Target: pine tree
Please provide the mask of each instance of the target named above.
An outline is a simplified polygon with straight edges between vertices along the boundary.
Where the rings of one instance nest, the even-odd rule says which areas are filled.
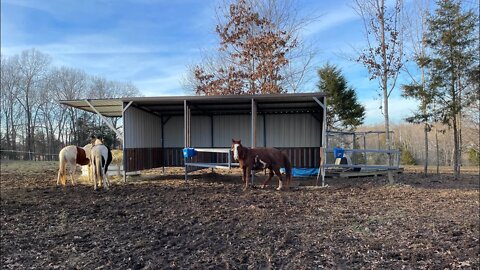
[[[327,128],[330,130],[353,130],[358,126],[362,124],[365,117],[365,108],[359,103],[354,89],[348,86],[345,78],[340,71],[335,65],[331,65],[327,63],[322,68],[318,70],[320,81],[317,86],[321,92],[325,93],[328,97],[327,110]]]
[[[462,110],[472,93],[468,93],[469,90],[478,91],[473,88],[465,88],[465,84],[470,78],[467,76],[472,73],[478,63],[478,38],[476,32],[478,25],[478,18],[473,11],[462,11],[460,1],[440,0],[436,3],[438,7],[433,15],[428,21],[428,30],[426,41],[432,52],[431,60],[432,80],[430,86],[438,92],[435,98],[443,123],[450,125],[453,129],[454,151],[453,166],[455,178],[459,178],[460,172],[461,148],[460,122]]]

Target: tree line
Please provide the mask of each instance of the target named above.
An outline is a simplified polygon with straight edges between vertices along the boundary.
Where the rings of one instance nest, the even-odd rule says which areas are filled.
[[[438,152],[440,144],[431,145],[432,130],[437,143],[442,136],[450,136],[452,144],[451,162],[456,176],[460,173],[462,154],[469,153],[478,156],[480,151],[477,143],[466,136],[478,137],[478,116],[480,104],[479,80],[480,76],[479,63],[478,12],[462,6],[465,2],[454,0],[437,0],[433,5],[427,0],[411,0],[412,10],[406,10],[401,0],[355,0],[353,7],[364,22],[365,47],[356,50],[356,55],[352,59],[366,68],[370,75],[370,79],[378,82],[378,95],[383,99],[379,112],[384,115],[385,148],[390,149],[394,142],[390,137],[389,100],[393,92],[401,92],[404,97],[419,102],[418,110],[406,121],[423,126],[424,173],[427,172],[432,146]],[[217,24],[215,29],[219,42],[217,51],[213,54],[204,56],[204,60],[190,68],[185,85],[198,95],[248,94],[275,94],[300,91],[310,79],[313,70],[317,69],[318,79],[317,89],[329,95],[327,124],[329,129],[351,131],[362,125],[365,117],[365,107],[358,102],[355,88],[349,85],[342,73],[342,68],[328,62],[319,68],[314,66],[315,47],[302,39],[302,28],[321,17],[299,18],[295,0],[224,0],[217,10]],[[89,135],[89,130],[102,128],[100,122],[91,114],[58,105],[58,99],[100,98],[139,95],[138,91],[132,84],[108,81],[104,78],[86,75],[83,71],[64,67],[52,67],[48,56],[34,49],[11,57],[2,57],[2,80],[1,149],[54,152],[63,144],[81,144]],[[408,74],[410,82],[398,82],[399,74]]]
[[[469,152],[474,156],[480,153],[478,144],[464,138],[466,126],[477,126],[468,130],[478,138],[478,117],[480,102],[479,77],[479,24],[478,11],[464,6],[465,2],[457,0],[437,0],[433,4],[427,0],[415,0],[410,2],[411,10],[406,9],[402,0],[354,0],[353,8],[363,21],[365,41],[363,48],[356,48],[356,55],[352,59],[365,67],[369,71],[370,79],[378,82],[378,94],[383,101],[379,112],[384,115],[385,147],[388,151],[395,144],[390,135],[389,100],[392,93],[400,91],[405,98],[417,100],[420,104],[418,110],[405,120],[414,124],[423,125],[424,172],[426,173],[429,162],[430,131],[435,130],[435,139],[446,134],[451,137],[453,148],[451,158],[443,163],[452,163],[455,176],[459,176],[463,153]],[[262,94],[296,92],[304,85],[312,68],[314,51],[302,39],[301,28],[311,22],[312,18],[300,19],[294,2],[289,0],[276,1],[264,0],[227,0],[219,10],[216,30],[219,40],[218,54],[208,57],[191,69],[189,85],[196,94],[203,95],[234,94]],[[334,130],[354,130],[363,123],[366,108],[358,102],[354,87],[348,85],[340,67],[326,62],[318,71],[318,89],[329,96],[327,127]],[[409,82],[397,80],[402,73],[411,77]],[[393,175],[389,173],[389,180],[393,182]],[[393,160],[389,157],[390,166]]]
[[[58,100],[88,99],[103,98],[114,98],[140,95],[139,91],[132,83],[112,81],[100,76],[92,76],[79,69],[53,66],[50,56],[35,49],[30,49],[15,55],[1,57],[1,110],[0,117],[2,158],[21,158],[29,159],[40,156],[46,159],[51,159],[63,146],[71,144],[78,145],[85,145],[92,134],[104,134],[111,145],[115,143],[115,134],[102,124],[101,120],[93,114],[59,104]],[[113,119],[114,125],[118,126],[118,119]]]

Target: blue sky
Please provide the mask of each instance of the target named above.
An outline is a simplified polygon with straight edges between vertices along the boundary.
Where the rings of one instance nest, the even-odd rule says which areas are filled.
[[[187,67],[199,62],[203,53],[215,52],[218,42],[215,32],[215,7],[219,5],[221,0],[83,0],[1,0],[1,55],[12,55],[31,48],[35,48],[50,55],[54,65],[78,68],[92,75],[100,75],[112,80],[129,81],[135,84],[145,96],[182,95],[189,94],[182,86],[182,80],[186,75]],[[320,15],[319,19],[303,29],[302,35],[308,43],[313,44],[318,53],[314,61],[314,66],[319,67],[328,62],[341,68],[348,81],[356,90],[361,103],[367,107],[366,125],[383,122],[383,117],[379,109],[380,103],[377,91],[378,85],[377,81],[369,81],[368,73],[363,66],[348,59],[355,57],[354,48],[361,49],[364,45],[362,30],[362,22],[351,7],[353,0],[327,0],[317,1],[301,0],[297,2],[300,14]],[[413,101],[406,101],[400,97],[400,91],[396,90],[390,98],[390,117],[393,122],[399,122],[409,114],[416,106]],[[311,74],[313,79],[304,87],[303,92],[315,92],[318,79],[315,74]]]

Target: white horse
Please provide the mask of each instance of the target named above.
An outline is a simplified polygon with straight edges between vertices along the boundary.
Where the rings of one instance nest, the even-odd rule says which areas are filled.
[[[64,147],[59,153],[59,168],[57,180],[57,185],[63,184],[65,187],[66,183],[66,170],[68,165],[71,178],[72,185],[75,185],[74,176],[73,176],[76,170],[76,164],[83,165],[88,165],[90,161],[88,157],[90,156],[90,150],[92,146],[91,144],[88,144],[82,148],[77,146],[71,145]]]
[[[100,139],[96,139],[90,153],[90,163],[89,178],[93,180],[94,184],[94,190],[96,190],[98,186],[102,185],[105,190],[108,190],[109,186],[109,182],[107,177],[107,173],[108,167],[112,159],[112,155],[110,149],[104,145]]]

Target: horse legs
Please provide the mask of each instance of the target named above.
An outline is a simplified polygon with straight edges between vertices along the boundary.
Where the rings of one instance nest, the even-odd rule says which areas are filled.
[[[91,166],[90,162],[87,166],[88,178],[89,183],[93,182],[92,181]]]
[[[91,176],[92,181],[93,179],[94,190],[97,190],[97,184],[96,169],[95,162],[92,162],[91,166],[90,167],[90,173],[89,173]]]
[[[57,182],[57,186],[60,185],[61,181],[61,179],[63,176],[63,174],[61,170],[58,171]]]
[[[76,171],[76,164],[71,164],[70,165],[74,167],[72,168],[70,168],[70,174],[72,186],[75,185],[74,176],[74,175]]]
[[[63,158],[63,156],[60,156],[59,169],[57,179],[57,185],[59,185],[61,184],[65,186],[66,182],[66,162]]]
[[[93,167],[91,163],[89,163],[88,168],[88,178],[90,183],[94,182],[93,181],[92,167]]]
[[[109,182],[107,176],[107,172],[106,174],[105,169],[102,170],[103,174],[103,178],[102,176],[103,182],[103,186],[105,190],[108,190],[109,188]]]
[[[242,180],[244,181],[245,187],[244,185],[244,190],[248,189],[248,179],[249,173],[247,173],[247,168],[246,166],[242,168]]]
[[[277,189],[278,190],[282,190],[283,188],[283,181],[282,176],[280,172],[279,168],[276,167],[274,168],[273,169],[275,173],[279,179],[279,185]]]
[[[273,169],[269,169],[269,174],[266,180],[263,182],[262,187],[263,188],[265,188],[267,184],[271,179],[274,175],[273,171],[271,170]]]

